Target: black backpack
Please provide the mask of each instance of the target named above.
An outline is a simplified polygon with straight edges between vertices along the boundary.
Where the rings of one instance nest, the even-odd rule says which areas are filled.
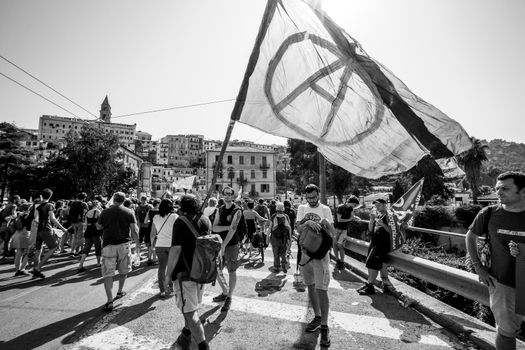
[[[76,200],[71,203],[69,212],[68,217],[70,223],[75,223],[82,222],[83,220],[84,210],[85,208],[82,201],[78,200]]]
[[[286,226],[286,219],[284,215],[280,215],[274,214],[272,217],[272,223],[276,223],[274,222],[277,221],[277,225],[272,227],[272,236],[276,239],[280,241],[285,241],[288,237],[289,232],[287,227]]]
[[[321,260],[327,255],[333,244],[333,238],[331,234],[327,230],[322,227],[319,232],[321,236],[321,242],[317,250],[313,251],[309,250],[305,248],[306,253],[310,259],[303,264],[298,265],[304,266],[313,259]],[[299,243],[301,244],[306,237],[304,237],[308,234],[314,234],[313,232],[309,232],[303,231],[300,236]]]
[[[241,239],[241,242],[244,238],[247,232],[247,226],[242,209],[237,209],[241,211],[241,215],[237,228],[236,233],[240,241]]]

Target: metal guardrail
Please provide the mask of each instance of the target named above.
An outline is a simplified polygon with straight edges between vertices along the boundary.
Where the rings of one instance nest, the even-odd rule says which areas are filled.
[[[469,299],[477,301],[484,305],[489,305],[489,300],[488,289],[478,281],[478,275],[454,268],[418,257],[405,254],[399,251],[389,253],[387,264],[405,272]],[[367,255],[369,243],[355,238],[348,237],[345,246],[346,249],[363,256]],[[443,231],[433,230],[414,227],[409,227],[408,229],[416,231],[455,237],[465,237],[465,235]]]

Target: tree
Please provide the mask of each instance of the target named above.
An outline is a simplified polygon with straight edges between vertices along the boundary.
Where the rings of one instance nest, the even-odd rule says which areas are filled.
[[[316,146],[310,143],[301,140],[293,139],[288,139],[287,144],[287,151],[290,155],[290,176],[292,180],[296,185],[297,188],[302,192],[306,185],[312,183],[318,183],[318,154]]]
[[[31,159],[32,153],[21,146],[20,143],[26,134],[15,126],[9,123],[3,122],[0,125],[0,188],[0,199],[3,199],[6,191],[11,180],[19,178],[14,174],[23,174],[23,169],[32,163]]]
[[[125,168],[121,166],[117,170],[114,174],[110,174],[107,186],[106,187],[106,194],[110,195],[118,191],[126,193],[130,193],[137,188],[138,184],[138,179],[135,175],[133,170],[129,168]]]
[[[349,193],[352,183],[352,174],[346,170],[334,164],[328,163],[327,172],[327,192],[328,192],[334,195],[338,198],[339,202],[343,202],[343,195]]]
[[[409,187],[416,183],[421,177],[424,177],[424,183],[422,193],[422,195],[425,200],[429,200],[434,195],[438,195],[446,200],[452,196],[452,192],[446,187],[443,174],[439,166],[430,155],[428,155],[421,159],[413,168],[408,171],[408,174],[411,178]]]
[[[406,191],[404,187],[402,186],[400,181],[398,180],[396,180],[392,191],[393,199],[394,204],[399,198],[401,198]]]
[[[459,165],[462,166],[466,174],[466,180],[472,192],[473,203],[476,204],[480,193],[479,187],[480,185],[480,176],[483,162],[488,160],[486,153],[488,146],[484,144],[482,144],[480,140],[474,137],[470,137],[473,145],[471,149],[462,153],[457,157]]]

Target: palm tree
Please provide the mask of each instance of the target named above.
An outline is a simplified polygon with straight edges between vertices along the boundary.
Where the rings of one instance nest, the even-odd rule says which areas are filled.
[[[479,186],[480,188],[480,177],[482,165],[483,162],[488,160],[486,153],[486,149],[490,148],[486,144],[482,144],[480,140],[474,137],[470,137],[473,145],[471,149],[460,154],[457,158],[459,163],[463,168],[466,174],[466,179],[472,192],[473,203],[477,204],[478,197],[480,193]]]

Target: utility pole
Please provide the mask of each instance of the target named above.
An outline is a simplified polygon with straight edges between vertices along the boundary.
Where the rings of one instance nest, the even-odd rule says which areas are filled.
[[[323,155],[318,151],[319,171],[319,187],[321,192],[320,193],[320,202],[326,205],[327,204],[326,191],[326,161]]]

